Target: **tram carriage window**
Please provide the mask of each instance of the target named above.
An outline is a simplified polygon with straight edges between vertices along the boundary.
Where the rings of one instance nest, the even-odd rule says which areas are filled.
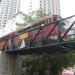
[[[27,31],[25,30],[27,29],[23,29],[23,32]]]
[[[51,18],[48,19],[48,24],[52,23],[51,22]]]
[[[57,17],[55,15],[53,18],[53,22],[56,22],[57,21]]]
[[[26,28],[28,29],[27,30],[31,29],[31,26],[30,26]]]
[[[42,23],[45,24],[45,20],[43,20]]]
[[[17,30],[17,34],[21,33],[26,31],[26,28],[18,31]]]
[[[38,23],[35,24],[31,27],[34,28],[38,26],[40,24]]]
[[[45,25],[49,24],[48,23],[48,19],[45,20]]]

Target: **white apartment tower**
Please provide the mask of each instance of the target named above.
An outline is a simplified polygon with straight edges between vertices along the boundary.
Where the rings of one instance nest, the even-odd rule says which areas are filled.
[[[40,8],[43,10],[44,14],[49,16],[50,15],[59,15],[60,17],[60,0],[40,0]]]
[[[0,29],[5,27],[5,26],[7,22],[8,21],[14,17],[12,16],[15,16],[20,10],[20,0],[1,0],[0,5]]]

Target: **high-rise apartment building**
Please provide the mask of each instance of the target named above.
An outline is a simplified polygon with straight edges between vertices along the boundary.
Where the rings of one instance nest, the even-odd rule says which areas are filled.
[[[45,15],[60,15],[60,0],[40,0],[40,7],[43,11]]]
[[[20,0],[1,0],[0,5],[0,29],[4,27],[6,25],[7,21],[10,21],[8,20],[12,19],[12,17],[20,11]]]

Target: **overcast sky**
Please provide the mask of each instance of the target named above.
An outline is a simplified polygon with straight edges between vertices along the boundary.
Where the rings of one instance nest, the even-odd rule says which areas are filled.
[[[27,13],[29,10],[30,0],[21,0],[21,5],[20,10],[25,13]],[[33,2],[33,8],[32,6],[33,10],[36,10],[38,8],[39,4],[39,0],[32,0]]]
[[[60,0],[60,2],[61,8],[60,6],[61,10],[61,14],[63,17],[72,16],[70,15],[75,15],[75,0]]]
[[[60,4],[61,14],[62,17],[67,17],[75,14],[75,0],[60,0]],[[27,13],[29,8],[29,1],[31,0],[21,0],[21,11],[25,13]],[[33,6],[34,10],[38,8],[39,4],[39,0],[33,0],[34,4],[33,2]]]

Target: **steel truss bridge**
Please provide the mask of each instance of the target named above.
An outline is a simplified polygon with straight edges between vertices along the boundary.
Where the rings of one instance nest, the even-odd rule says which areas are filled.
[[[7,44],[8,43],[8,39],[7,39],[5,44],[4,44],[3,48],[5,51],[7,53],[18,54],[33,53],[40,53],[44,52],[51,53],[62,53],[75,52],[75,15],[62,19],[55,21],[52,23],[45,25],[41,24],[43,25],[35,27],[25,30],[27,31],[24,31],[21,33],[15,36],[12,36],[11,38],[13,41],[15,37],[20,35],[24,33],[30,32],[38,29],[38,30],[35,36],[32,40],[28,45],[27,47],[25,46],[21,48],[20,49],[21,44],[19,47],[20,48],[15,48],[11,46],[12,47],[8,49],[4,49]],[[44,27],[51,25],[53,24],[54,25],[51,30],[45,37],[42,42],[41,42],[38,44],[35,43],[37,45],[33,45],[36,40],[36,38],[39,42],[39,39],[37,38],[41,32],[42,31]],[[48,38],[53,35],[56,35],[51,33],[55,30],[56,26],[58,26],[58,30],[57,37],[55,37],[54,39],[50,38],[52,39]],[[60,26],[63,26],[63,30],[65,30],[65,31],[61,36],[60,30]],[[66,41],[65,39],[66,37]],[[49,42],[50,40],[50,44]]]

